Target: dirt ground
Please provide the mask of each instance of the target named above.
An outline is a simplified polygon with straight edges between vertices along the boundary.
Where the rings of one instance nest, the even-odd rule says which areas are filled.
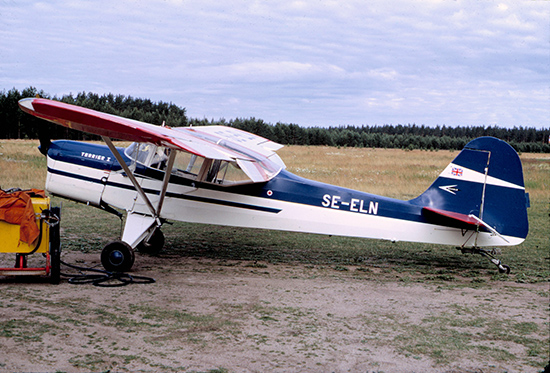
[[[196,258],[151,257],[138,254],[132,274],[155,277],[155,284],[136,284],[109,288],[69,284],[66,279],[56,286],[41,282],[0,279],[0,372],[95,372],[99,371],[166,372],[435,372],[541,372],[546,364],[548,351],[548,283],[528,284],[488,280],[478,286],[472,283],[418,282],[410,278],[405,281],[392,271],[377,273],[377,268],[333,268],[318,266],[221,261]],[[63,261],[88,266],[98,265],[99,254],[63,253]]]

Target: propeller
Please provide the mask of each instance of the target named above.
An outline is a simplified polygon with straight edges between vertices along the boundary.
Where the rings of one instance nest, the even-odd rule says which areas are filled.
[[[47,130],[42,130],[41,132],[40,130],[38,135],[40,144],[39,146],[39,150],[43,155],[47,155],[48,150],[50,147],[52,143],[49,134]]]

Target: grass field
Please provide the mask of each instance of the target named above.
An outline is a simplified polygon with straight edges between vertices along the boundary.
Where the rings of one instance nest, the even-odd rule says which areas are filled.
[[[186,358],[176,359],[178,351],[184,356],[215,355],[244,346],[236,355],[246,361],[250,353],[256,360],[270,362],[281,371],[313,371],[323,363],[335,363],[323,356],[348,357],[350,352],[335,354],[350,344],[357,347],[359,358],[372,357],[369,371],[383,371],[384,359],[377,359],[376,352],[390,348],[405,363],[425,362],[429,368],[415,371],[490,372],[516,371],[500,367],[518,366],[517,371],[539,371],[548,363],[548,309],[541,311],[540,304],[547,306],[550,293],[546,284],[550,279],[550,154],[521,154],[526,184],[531,199],[529,236],[521,245],[503,249],[500,258],[513,269],[510,275],[498,274],[495,267],[482,257],[462,254],[452,247],[225,227],[178,223],[163,226],[167,244],[162,255],[144,268],[163,278],[156,285],[104,293],[89,287],[72,296],[64,286],[46,288],[12,284],[1,284],[0,315],[0,355],[17,348],[25,349],[25,358],[54,368],[61,358],[75,371],[125,370],[125,366],[147,367],[146,371],[198,371],[177,365]],[[410,199],[423,192],[458,152],[287,146],[279,151],[289,171],[308,178],[396,198]],[[91,254],[96,259],[105,244],[119,237],[122,224],[118,218],[82,204],[54,198],[54,204],[62,204],[62,248],[65,253]],[[0,184],[2,188],[43,188],[46,172],[45,158],[37,150],[37,141],[0,141]],[[343,284],[344,291],[364,287],[374,294],[372,303],[358,304],[358,312],[349,318],[329,309],[331,299],[321,299],[320,311],[294,300],[331,290],[332,283]],[[249,301],[252,283],[244,284],[244,273],[253,273],[252,282],[260,282],[259,293],[277,290],[270,300]],[[398,294],[419,289],[431,308],[423,309],[413,300],[398,299]],[[186,299],[171,296],[202,288],[194,302],[206,305],[201,311]],[[458,360],[471,360],[475,370],[446,369]],[[222,284],[209,289],[209,279],[220,273],[227,274]],[[524,305],[507,307],[507,299],[526,298]],[[218,369],[197,369],[201,371],[228,372],[229,362]],[[157,295],[157,288],[168,287],[168,294]],[[277,298],[284,298],[291,306],[280,306]],[[0,357],[0,370],[11,365]],[[383,296],[390,283],[395,294]],[[223,298],[223,292],[238,289],[228,298]],[[125,343],[127,339],[136,340],[136,345]],[[387,308],[375,302],[388,301]],[[301,359],[291,368],[289,362]],[[170,261],[182,266],[167,266]],[[470,295],[470,304],[462,303]]]

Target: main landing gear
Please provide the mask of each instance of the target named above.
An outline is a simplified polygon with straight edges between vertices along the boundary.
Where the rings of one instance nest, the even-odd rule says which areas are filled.
[[[106,270],[110,272],[128,272],[132,267],[135,260],[135,253],[133,248],[127,243],[123,241],[114,241],[107,244],[104,248],[101,254],[101,263]],[[138,251],[152,255],[158,254],[163,247],[165,241],[164,236],[161,230],[157,228],[149,238],[141,242],[137,247]]]
[[[509,266],[504,264],[498,259],[494,256],[500,254],[500,250],[496,249],[488,250],[477,248],[473,248],[457,247],[463,254],[465,253],[478,254],[488,258],[491,262],[498,267],[498,272],[504,274],[509,274],[511,270]]]
[[[101,263],[106,270],[110,272],[126,272],[130,270],[133,265],[135,258],[135,253],[131,246],[122,241],[114,241],[107,244],[104,248],[101,254]]]

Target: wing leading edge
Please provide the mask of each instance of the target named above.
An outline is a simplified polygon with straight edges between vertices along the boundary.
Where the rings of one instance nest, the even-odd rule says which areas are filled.
[[[286,167],[282,161],[275,152],[283,146],[265,138],[229,127],[218,126],[174,128],[154,125],[52,100],[37,98],[27,98],[19,101],[19,105],[22,110],[32,115],[66,127],[93,134],[134,142],[147,142],[177,150],[182,150],[205,158],[236,162],[250,178],[254,182],[268,181]]]

